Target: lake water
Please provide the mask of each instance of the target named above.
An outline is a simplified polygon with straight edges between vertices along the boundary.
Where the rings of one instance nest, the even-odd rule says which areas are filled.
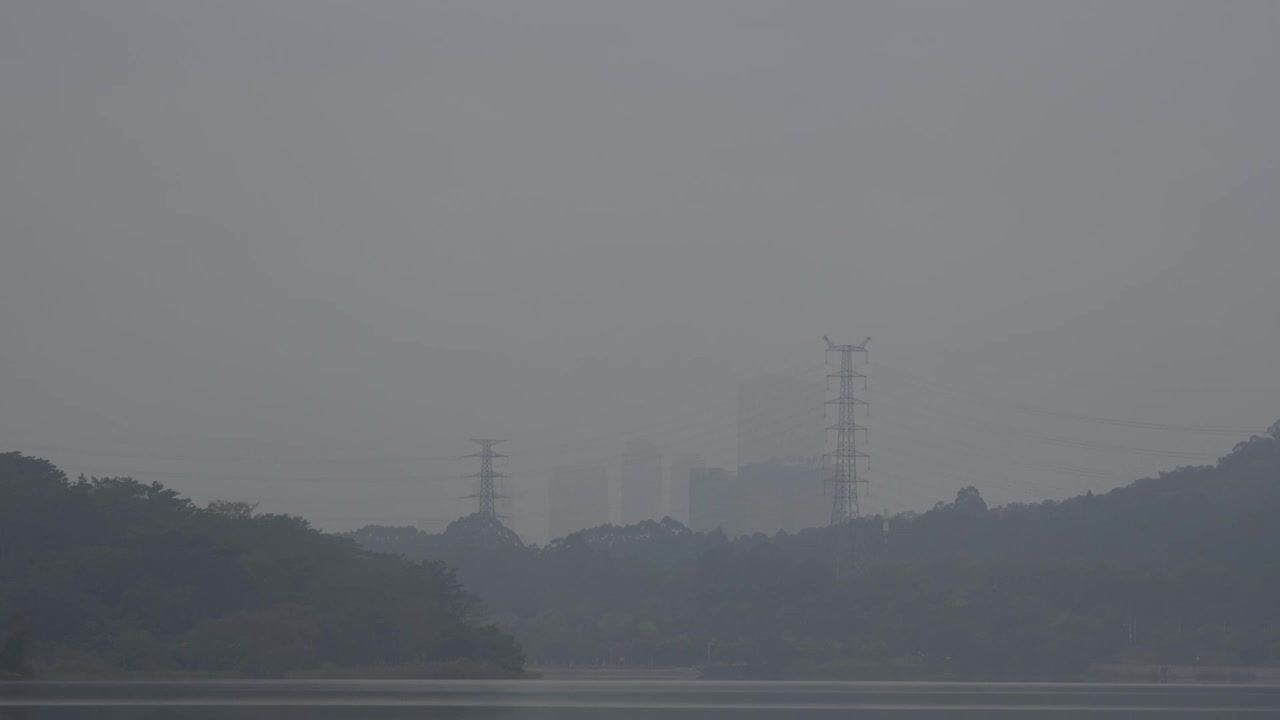
[[[86,718],[190,718],[203,719],[312,718],[337,720],[390,719],[495,718],[632,720],[642,718],[791,718],[854,717],[863,719],[960,718],[1176,718],[1280,717],[1280,687],[1189,685],[941,683],[729,682],[685,681],[528,681],[318,681],[44,682],[0,683],[0,720],[78,720]]]

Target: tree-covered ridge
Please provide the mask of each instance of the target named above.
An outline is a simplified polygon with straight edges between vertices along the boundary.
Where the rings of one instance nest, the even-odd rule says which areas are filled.
[[[35,668],[82,672],[147,671],[240,672],[267,677],[291,671],[399,666],[427,673],[490,675],[520,673],[524,659],[511,636],[477,623],[479,605],[442,563],[409,561],[364,550],[349,540],[317,531],[298,517],[255,513],[252,505],[218,501],[203,509],[159,484],[143,484],[128,478],[68,478],[49,462],[8,452],[0,455],[0,610],[30,619]]]
[[[864,518],[846,526],[740,538],[695,533],[672,521],[586,530],[538,549],[516,545],[486,550],[411,528],[366,528],[352,535],[369,547],[421,559],[442,559],[457,567],[462,583],[483,598],[536,662],[701,665],[780,676],[1052,678],[1074,676],[1095,663],[1262,665],[1280,663],[1280,435],[1279,423],[1267,434],[1243,442],[1214,466],[1186,467],[1100,495],[990,509],[973,487],[923,514]],[[838,573],[837,553],[853,548],[857,558],[851,569]]]

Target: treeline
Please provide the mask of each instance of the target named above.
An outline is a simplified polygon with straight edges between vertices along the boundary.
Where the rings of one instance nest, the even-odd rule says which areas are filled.
[[[229,672],[272,677],[300,671],[350,673],[379,668],[423,675],[472,676],[516,675],[523,671],[523,653],[511,636],[477,622],[481,607],[440,561],[413,562],[364,550],[350,540],[319,532],[298,517],[255,513],[252,505],[220,501],[201,508],[159,484],[143,484],[128,478],[82,478],[72,481],[49,462],[15,453],[0,454],[0,613],[0,622],[19,629],[30,658],[7,658],[8,672],[99,673],[136,671]]]
[[[864,518],[847,526],[729,540],[719,533],[697,534],[672,521],[586,530],[541,548],[494,540],[480,519],[471,518],[436,536],[410,528],[367,527],[352,535],[369,549],[449,562],[465,586],[480,596],[536,662],[560,664],[699,665],[724,674],[787,677],[964,678],[1076,678],[1093,664],[1280,665],[1280,422],[1269,433],[1242,443],[1214,466],[1186,467],[1100,495],[1090,494],[1065,501],[989,508],[973,487],[923,514]]]

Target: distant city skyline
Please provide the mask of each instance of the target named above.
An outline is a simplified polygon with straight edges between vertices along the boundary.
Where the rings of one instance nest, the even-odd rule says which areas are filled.
[[[870,508],[923,511],[971,484],[991,506],[1097,493],[1183,465],[1209,463],[1280,417],[1275,271],[1280,265],[1280,93],[1275,92],[1280,8],[1273,3],[781,3],[744,0],[668,5],[648,3],[459,3],[171,2],[0,2],[1,179],[0,447],[47,457],[71,474],[124,475],[164,483],[199,503],[239,499],[340,532],[376,522],[440,530],[473,508],[469,438],[505,438],[501,514],[524,539],[546,542],[552,468],[567,465],[606,466],[615,484],[627,442],[652,439],[665,460],[697,453],[709,467],[738,467],[737,384],[768,374],[822,382],[824,334],[845,343],[871,335]]]

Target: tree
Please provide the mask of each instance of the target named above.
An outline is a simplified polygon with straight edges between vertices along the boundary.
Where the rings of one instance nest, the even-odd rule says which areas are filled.
[[[9,673],[22,672],[28,636],[40,639],[31,662],[56,666],[60,657],[77,657],[99,668],[123,670],[238,671],[258,677],[325,666],[353,668],[393,664],[412,666],[427,674],[465,665],[468,673],[502,675],[522,672],[523,654],[513,639],[481,621],[479,601],[460,587],[451,569],[438,562],[418,562],[368,552],[351,540],[319,532],[299,517],[256,513],[253,504],[219,500],[202,509],[159,483],[144,484],[127,477],[82,477],[73,482],[47,462],[9,452],[0,456],[0,607],[20,608],[30,614],[31,623],[14,625],[0,653],[0,667]]]

